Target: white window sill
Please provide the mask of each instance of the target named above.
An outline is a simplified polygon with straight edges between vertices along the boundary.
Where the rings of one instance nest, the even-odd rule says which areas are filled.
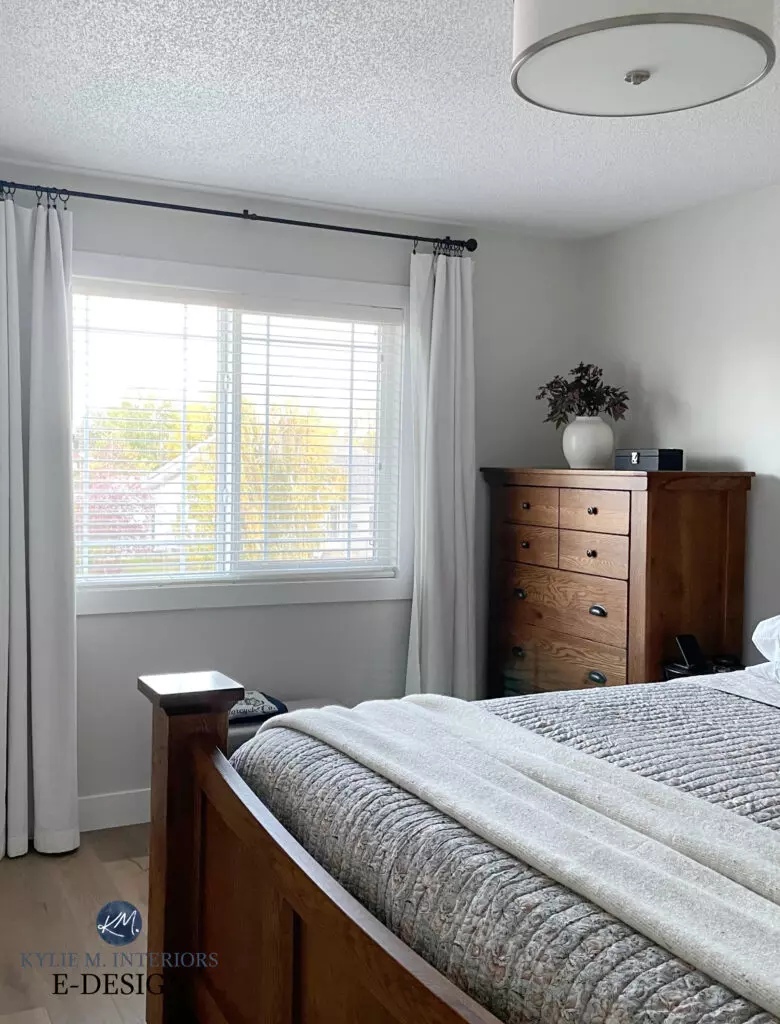
[[[412,599],[412,587],[410,578],[394,578],[264,581],[123,587],[82,587],[77,590],[77,616],[86,616],[123,613],[141,613],[235,607],[251,607],[329,603],[376,602]]]

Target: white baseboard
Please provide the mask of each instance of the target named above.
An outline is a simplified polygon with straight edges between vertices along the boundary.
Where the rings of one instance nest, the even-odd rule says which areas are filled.
[[[79,815],[80,831],[85,832],[148,822],[150,818],[150,789],[143,789],[85,796],[79,798]]]

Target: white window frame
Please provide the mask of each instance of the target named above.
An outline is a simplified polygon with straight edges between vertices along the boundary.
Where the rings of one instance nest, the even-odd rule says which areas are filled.
[[[401,425],[399,478],[398,535],[399,559],[398,572],[394,577],[378,574],[359,578],[333,573],[322,579],[254,579],[230,581],[215,580],[129,586],[88,584],[77,586],[77,612],[78,616],[230,607],[402,600],[411,599],[413,567],[413,441],[408,349],[405,341],[402,371]],[[366,306],[401,310],[407,338],[409,317],[409,289],[405,286],[293,275],[76,251],[73,260],[73,275],[112,295],[131,294],[137,285],[159,288],[160,299],[197,301],[197,293],[217,294],[228,308],[257,308],[282,303],[290,310],[315,315],[350,315],[349,307],[361,306],[364,318]]]

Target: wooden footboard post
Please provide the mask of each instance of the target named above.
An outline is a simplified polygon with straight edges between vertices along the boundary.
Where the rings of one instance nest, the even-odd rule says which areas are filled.
[[[145,676],[137,684],[153,705],[150,865],[149,872],[150,889],[147,932],[149,953],[147,975],[161,976],[149,982],[147,1000],[147,1024],[179,1024],[191,1018],[185,969],[172,967],[171,954],[198,953],[198,917],[194,899],[200,864],[200,794],[196,784],[191,750],[197,742],[224,750],[226,746],[228,709],[245,695],[243,686],[216,672]],[[162,954],[170,954],[167,965]]]

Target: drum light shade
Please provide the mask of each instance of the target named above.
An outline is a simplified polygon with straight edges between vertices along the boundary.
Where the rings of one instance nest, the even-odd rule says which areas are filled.
[[[515,0],[512,84],[517,94],[532,104],[556,111],[587,116],[624,117],[659,114],[702,106],[732,96],[759,82],[775,64],[774,0],[558,0]]]

